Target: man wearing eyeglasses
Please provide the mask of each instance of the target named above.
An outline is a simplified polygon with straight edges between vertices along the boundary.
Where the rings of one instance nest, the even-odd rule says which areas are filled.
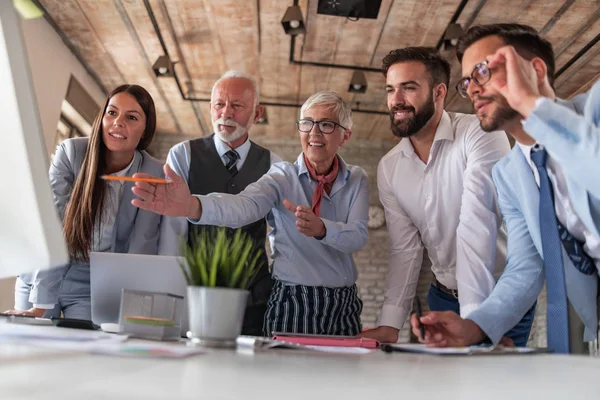
[[[516,144],[511,153],[494,167],[493,177],[498,193],[498,201],[508,230],[508,258],[506,268],[491,295],[466,320],[447,313],[433,313],[426,315],[419,321],[413,316],[411,323],[414,332],[422,322],[426,328],[425,342],[435,346],[455,346],[474,344],[486,336],[496,344],[504,331],[514,324],[537,299],[545,280],[547,291],[547,328],[548,346],[558,353],[588,353],[585,343],[596,340],[598,328],[597,289],[600,260],[600,131],[600,83],[596,83],[590,93],[567,101],[557,99],[553,87],[555,64],[552,46],[531,27],[513,23],[472,27],[460,40],[457,46],[457,55],[462,64],[463,77],[456,88],[460,95],[471,99],[484,130],[504,129],[514,137]]]
[[[491,171],[496,162],[510,151],[506,133],[498,131],[487,134],[481,130],[477,116],[443,111],[449,83],[450,65],[434,49],[419,47],[392,50],[383,60],[383,64],[392,132],[402,140],[380,162],[377,176],[380,200],[384,206],[391,244],[385,299],[378,328],[365,332],[364,336],[387,342],[397,342],[399,332],[411,310],[423,261],[430,262],[435,277],[429,288],[427,298],[430,310],[447,311],[466,316],[473,312],[490,294],[504,266],[506,242],[491,176]],[[533,308],[524,320],[502,333],[521,346],[527,342],[533,317]]]
[[[210,106],[213,134],[207,137],[182,142],[176,145],[169,151],[167,162],[177,174],[183,178],[194,193],[205,194],[213,192],[238,193],[251,183],[256,181],[267,172],[272,164],[282,160],[279,156],[249,140],[249,129],[262,116],[263,108],[259,103],[259,90],[255,80],[247,74],[236,71],[227,71],[213,86]],[[262,267],[249,286],[250,294],[242,330],[245,335],[262,335],[263,320],[272,285],[266,252],[260,258]],[[250,236],[258,247],[264,249],[267,235],[267,223],[264,218],[242,228]],[[197,226],[190,224],[184,219],[176,219],[191,236],[200,230],[212,230],[212,226]]]

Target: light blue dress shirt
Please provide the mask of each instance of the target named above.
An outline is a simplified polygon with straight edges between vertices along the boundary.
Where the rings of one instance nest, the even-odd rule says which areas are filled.
[[[498,200],[508,231],[507,266],[491,295],[469,316],[486,334],[495,343],[520,320],[538,297],[545,280],[539,218],[539,191],[533,172],[522,150],[517,146],[493,168],[493,179],[498,192]],[[600,81],[587,93],[567,101],[558,99],[554,102],[548,99],[540,99],[527,119],[522,122],[524,130],[545,147],[551,157],[562,168],[572,209],[589,234],[600,239],[600,186],[598,176],[600,161]],[[567,294],[575,310],[586,326],[583,341],[592,341],[597,337],[598,323],[596,299],[598,283],[577,271],[564,249],[563,256]]]
[[[282,201],[287,199],[296,205],[311,205],[313,194],[317,183],[309,176],[302,152],[295,163],[276,162],[264,176],[237,195],[218,193],[198,197],[202,204],[202,218],[193,223],[237,228],[246,225],[266,216],[272,230],[269,235],[272,252],[274,278],[290,285],[337,287],[352,286],[356,281],[358,276],[352,253],[358,251],[366,244],[368,237],[367,225],[368,215],[368,178],[363,169],[357,166],[349,166],[340,158],[339,172],[330,194],[324,193],[321,208],[321,218],[326,228],[326,236],[321,240],[306,236],[297,231],[295,215],[286,209]]]
[[[191,156],[190,143],[188,140],[174,145],[170,150],[167,157],[167,163],[176,173],[187,181],[189,177],[189,171]],[[240,146],[234,150],[241,156],[237,161],[236,166],[240,171],[247,158],[251,145],[249,138]],[[213,135],[213,139],[217,152],[221,158],[224,165],[226,165],[228,160],[225,156],[225,153],[230,150],[229,146],[223,142],[215,135]],[[277,154],[270,152],[270,165],[283,160]]]

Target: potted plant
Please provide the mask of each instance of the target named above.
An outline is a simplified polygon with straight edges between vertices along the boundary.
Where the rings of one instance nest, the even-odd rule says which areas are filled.
[[[191,244],[185,243],[183,253],[185,262],[180,264],[183,273],[188,284],[187,295],[190,336],[193,342],[201,345],[222,347],[235,346],[235,340],[241,333],[245,310],[249,293],[247,286],[261,266],[259,259],[264,249],[257,248],[251,238],[239,228],[233,235],[228,235],[226,227],[209,230],[204,230],[200,233],[192,236]]]

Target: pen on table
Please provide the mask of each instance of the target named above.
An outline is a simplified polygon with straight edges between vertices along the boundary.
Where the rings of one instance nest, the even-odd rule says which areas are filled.
[[[137,178],[126,176],[103,175],[99,178],[106,180],[120,181],[137,182],[143,182],[163,184],[167,184],[169,181],[159,178]]]
[[[421,322],[420,320],[422,316],[422,310],[420,301],[418,296],[415,296],[416,302],[416,309],[417,319],[419,324],[420,334],[422,340],[425,340],[425,331],[424,326]]]

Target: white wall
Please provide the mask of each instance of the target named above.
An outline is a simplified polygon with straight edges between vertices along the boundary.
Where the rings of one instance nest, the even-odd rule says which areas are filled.
[[[85,69],[64,43],[60,37],[43,17],[32,20],[22,20],[22,28],[26,46],[44,137],[48,154],[53,153],[57,126],[60,115],[61,105],[66,94],[71,75],[76,78],[98,104],[103,104],[105,95]],[[14,279],[0,280],[0,312],[13,307],[13,299]]]
[[[71,75],[75,77],[95,101],[100,105],[104,103],[105,95],[100,88],[77,59],[65,45],[60,37],[44,18],[21,21],[38,105],[40,117],[48,154],[53,153],[57,125],[60,115],[62,101],[65,97]]]

